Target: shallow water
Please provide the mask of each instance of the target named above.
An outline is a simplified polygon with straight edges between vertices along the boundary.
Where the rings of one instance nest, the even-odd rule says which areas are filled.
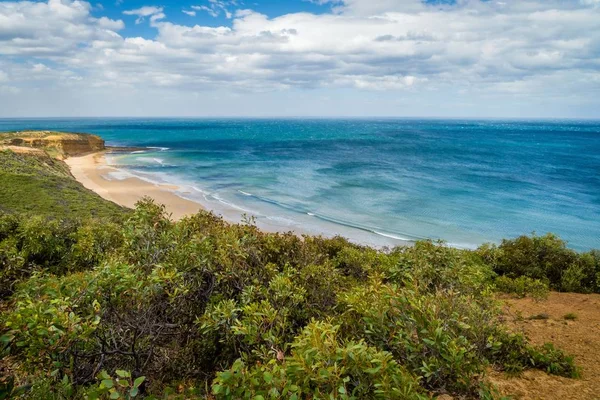
[[[37,119],[33,120],[0,120],[0,130],[31,129],[53,129],[100,134],[110,145],[153,146],[148,152],[112,156],[111,161],[130,173],[152,180],[175,183],[181,187],[180,194],[200,202],[231,220],[239,221],[242,212],[255,216],[258,225],[267,229],[343,235],[353,240],[374,245],[391,245],[422,238],[443,239],[456,246],[469,247],[533,232],[555,232],[568,241],[571,247],[581,250],[600,247],[600,121],[505,121],[382,119],[331,120],[275,119]]]

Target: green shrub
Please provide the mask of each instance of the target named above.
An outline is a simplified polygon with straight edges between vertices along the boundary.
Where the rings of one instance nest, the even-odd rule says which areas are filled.
[[[343,317],[343,330],[351,337],[364,338],[367,343],[392,353],[396,360],[402,360],[403,364],[414,374],[420,377],[423,385],[430,390],[447,390],[458,393],[471,392],[478,386],[478,375],[482,373],[486,366],[485,353],[490,337],[494,333],[493,322],[496,314],[481,305],[476,299],[450,291],[439,291],[434,294],[421,293],[414,287],[403,288],[375,281],[367,287],[355,289],[345,295],[342,301],[347,311]]]
[[[134,378],[129,371],[121,370],[115,370],[115,377],[111,377],[106,371],[101,371],[97,378],[100,382],[95,386],[86,390],[86,399],[90,400],[105,399],[125,399],[127,400],[137,398],[140,393],[140,389],[146,378],[142,376]]]
[[[264,364],[248,366],[240,360],[235,361],[231,369],[218,373],[212,387],[213,394],[219,399],[253,398],[274,399],[287,398],[291,399],[312,398],[360,399],[367,398],[394,399],[422,399],[427,398],[419,388],[418,381],[400,366],[389,353],[382,352],[362,342],[339,342],[339,327],[326,322],[313,322],[293,341],[291,355],[280,359],[273,359]]]
[[[522,236],[512,240],[503,240],[499,246],[489,245],[481,246],[476,252],[486,264],[490,265],[497,274],[511,278],[527,277],[549,283],[551,289],[562,291],[587,292],[599,291],[598,279],[597,279],[600,268],[599,258],[595,252],[580,254],[566,247],[566,243],[554,235],[548,234],[544,236]]]
[[[521,298],[529,296],[537,300],[542,300],[547,298],[549,293],[548,285],[540,280],[522,276],[514,279],[506,276],[498,276],[495,280],[496,289],[502,293],[513,294]]]
[[[0,242],[9,237],[14,235],[18,228],[21,222],[20,216],[16,214],[8,214],[0,211]]]
[[[34,382],[29,395],[52,397],[112,396],[109,386],[95,379],[103,369],[113,382],[117,371],[130,370],[133,378],[144,376],[144,396],[166,396],[166,387],[191,387],[189,398],[213,395],[223,399],[253,396],[294,398],[323,397],[344,398],[415,398],[446,393],[459,397],[475,397],[482,393],[482,376],[489,367],[516,372],[533,367],[568,376],[576,374],[572,360],[556,349],[531,347],[525,338],[509,334],[499,322],[499,308],[494,297],[494,271],[482,260],[503,260],[498,247],[476,252],[449,248],[442,243],[420,242],[411,247],[382,251],[350,244],[345,239],[263,233],[250,223],[232,226],[207,211],[173,223],[162,207],[145,198],[122,225],[92,220],[74,221],[0,218],[4,236],[0,243],[0,278],[7,284],[0,322],[0,335],[15,366],[17,382]],[[519,293],[543,290],[533,278],[512,279],[507,275],[495,281],[519,287]],[[598,259],[590,253],[582,266],[586,282]],[[131,396],[132,379],[119,392],[119,396]]]
[[[573,358],[556,349],[552,344],[546,344],[542,346],[532,346],[528,344],[526,339],[523,335],[504,331],[498,331],[494,344],[490,349],[493,359],[507,372],[513,374],[517,374],[527,368],[537,368],[545,371],[551,374],[572,378],[576,378],[580,376],[580,372],[574,362]]]

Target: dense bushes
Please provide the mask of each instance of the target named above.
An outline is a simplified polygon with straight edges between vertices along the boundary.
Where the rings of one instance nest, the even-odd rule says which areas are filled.
[[[564,262],[573,254],[559,246],[535,243],[518,251],[508,245],[483,248],[476,252],[454,249],[430,242],[384,252],[353,245],[340,238],[298,237],[291,234],[265,234],[251,225],[230,225],[205,211],[176,223],[169,222],[162,207],[145,200],[121,226],[108,222],[92,221],[80,223],[18,218],[12,215],[0,216],[0,253],[3,296],[8,296],[0,322],[0,344],[10,357],[0,362],[0,367],[15,372],[15,386],[35,382],[26,396],[31,398],[76,397],[103,398],[109,396],[161,396],[175,387],[189,398],[211,395],[217,398],[385,398],[416,399],[444,393],[473,397],[486,392],[483,375],[489,366],[510,372],[536,367],[565,377],[578,375],[572,359],[552,347],[531,347],[523,336],[508,333],[498,322],[499,311],[493,296],[494,287],[510,288],[508,276],[525,276],[532,268],[546,280],[545,271],[555,271],[552,262]],[[568,269],[558,275],[558,283],[581,282],[580,275]],[[117,370],[127,374],[120,387]],[[523,278],[523,293],[533,281]],[[508,277],[495,279],[494,269]]]
[[[567,248],[566,243],[554,235],[548,234],[544,236],[522,236],[513,240],[503,240],[499,246],[491,245],[482,246],[477,251],[485,263],[491,266],[497,274],[513,278],[526,277],[546,282],[552,289],[560,291],[588,293],[595,292],[600,293],[600,252],[596,251],[581,254]]]
[[[22,215],[6,214],[0,212],[0,299],[6,298],[13,292],[15,283],[28,277],[36,271],[44,271],[59,275],[89,269],[114,252],[122,246],[123,236],[120,226],[115,222],[94,220],[82,223],[69,220],[65,221],[39,216],[30,217]]]
[[[544,282],[538,279],[533,279],[526,276],[521,276],[517,278],[512,278],[505,276],[500,276],[495,279],[495,283],[496,287],[500,292],[514,295],[521,298],[529,296],[537,300],[541,300],[547,298],[549,291],[548,285]]]

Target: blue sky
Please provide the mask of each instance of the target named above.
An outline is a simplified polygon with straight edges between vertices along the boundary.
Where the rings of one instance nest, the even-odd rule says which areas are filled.
[[[0,117],[43,116],[355,116],[600,118],[600,0],[440,0],[425,2],[418,0],[187,0],[183,1],[111,0],[88,2],[80,0],[48,0],[40,1],[0,1]]]
[[[162,7],[169,17],[169,21],[177,24],[192,25],[196,24],[215,27],[220,26],[231,26],[232,19],[228,19],[222,10],[209,1],[205,0],[196,1],[192,0],[184,1],[161,1],[125,0],[121,1],[107,0],[92,3],[95,7],[93,14],[97,16],[107,16],[113,19],[123,19],[126,23],[125,29],[121,33],[128,35],[139,35],[146,38],[152,38],[157,32],[146,24],[135,24],[136,16],[124,16],[122,11],[149,6]],[[319,4],[305,0],[291,0],[287,1],[267,0],[252,0],[250,1],[240,1],[235,5],[226,5],[227,9],[233,11],[242,8],[249,8],[273,18],[281,15],[298,12],[307,12],[317,14],[331,12],[332,4]],[[216,17],[211,15],[206,11],[191,9],[192,6],[214,7],[220,13]],[[182,10],[195,12],[194,16],[185,14]]]

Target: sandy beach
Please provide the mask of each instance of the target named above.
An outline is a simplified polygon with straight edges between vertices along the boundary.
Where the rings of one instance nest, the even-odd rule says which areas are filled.
[[[151,183],[138,178],[114,179],[106,179],[109,173],[118,171],[117,169],[107,165],[105,152],[98,152],[81,156],[67,158],[65,162],[70,168],[72,175],[85,187],[95,192],[103,198],[128,208],[134,208],[136,202],[146,196],[153,198],[156,202],[164,205],[174,220],[178,220],[186,216],[194,214],[203,208],[200,204],[180,197],[173,192],[178,187],[171,185],[160,185]]]

